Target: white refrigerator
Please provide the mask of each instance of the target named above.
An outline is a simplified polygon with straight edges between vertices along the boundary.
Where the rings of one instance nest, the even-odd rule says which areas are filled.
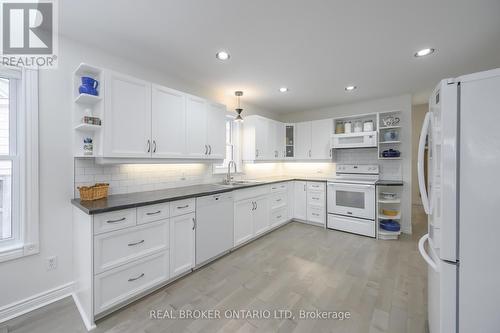
[[[500,69],[493,70],[440,81],[429,99],[429,111],[425,118],[419,142],[418,157],[418,176],[423,205],[428,217],[428,233],[419,240],[419,251],[428,264],[428,316],[430,333],[500,332]],[[426,145],[428,149],[427,183],[424,174],[424,156]]]

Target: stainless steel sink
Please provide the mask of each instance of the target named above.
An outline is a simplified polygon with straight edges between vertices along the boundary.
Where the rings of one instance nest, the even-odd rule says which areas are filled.
[[[232,181],[228,183],[226,182],[218,183],[217,185],[225,187],[236,187],[260,183],[260,182],[248,180],[240,180],[238,181]]]

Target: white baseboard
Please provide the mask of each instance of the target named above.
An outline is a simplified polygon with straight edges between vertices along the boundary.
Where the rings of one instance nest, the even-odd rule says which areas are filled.
[[[0,308],[0,323],[4,322],[11,319],[27,313],[71,295],[73,291],[74,286],[74,282],[70,282],[50,290],[32,296],[20,301],[9,304]]]

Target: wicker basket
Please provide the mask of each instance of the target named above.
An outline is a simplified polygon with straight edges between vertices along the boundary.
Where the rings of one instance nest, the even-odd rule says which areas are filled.
[[[86,186],[78,187],[78,189],[80,193],[80,200],[85,201],[97,200],[99,199],[106,198],[108,195],[109,184],[105,183],[98,183],[92,186]]]

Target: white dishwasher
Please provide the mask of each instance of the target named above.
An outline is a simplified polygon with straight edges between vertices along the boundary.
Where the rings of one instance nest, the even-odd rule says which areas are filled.
[[[229,250],[233,247],[234,211],[233,193],[229,192],[196,198],[196,265],[203,263]]]

